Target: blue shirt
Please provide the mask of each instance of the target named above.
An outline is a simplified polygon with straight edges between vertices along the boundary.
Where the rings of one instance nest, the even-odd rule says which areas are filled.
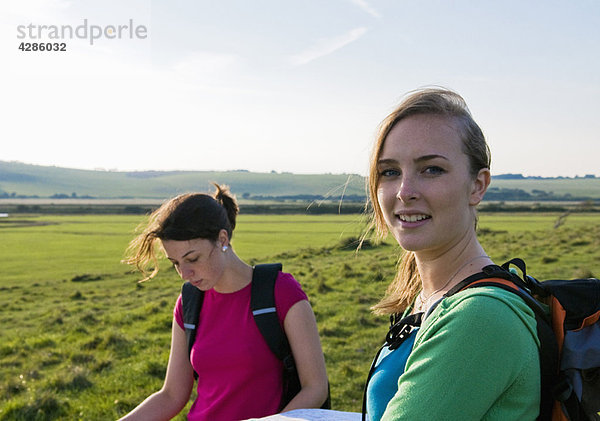
[[[380,420],[389,402],[398,390],[398,379],[404,372],[407,360],[412,350],[418,328],[414,328],[404,342],[396,349],[392,351],[387,347],[382,350],[377,360],[375,369],[367,387],[367,412],[370,421],[376,421]]]

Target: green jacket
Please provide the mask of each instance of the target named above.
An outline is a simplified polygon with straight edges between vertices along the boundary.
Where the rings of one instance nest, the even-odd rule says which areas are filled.
[[[426,320],[418,333],[404,373],[399,379],[397,392],[389,403],[381,420],[483,420],[520,421],[535,420],[539,412],[540,394],[539,342],[537,336],[535,318],[530,308],[515,294],[495,287],[479,287],[463,291],[443,300]]]

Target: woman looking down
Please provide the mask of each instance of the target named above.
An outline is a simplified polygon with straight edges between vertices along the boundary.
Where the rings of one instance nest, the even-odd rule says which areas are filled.
[[[169,361],[163,387],[145,400],[122,420],[168,420],[181,411],[188,401],[194,382],[194,370],[198,373],[197,396],[188,415],[188,420],[235,420],[261,417],[277,413],[281,408],[283,386],[282,379],[283,367],[281,361],[272,353],[257,327],[250,309],[251,287],[253,268],[238,257],[231,244],[238,208],[236,201],[226,188],[217,187],[214,197],[206,194],[184,194],[171,199],[152,214],[143,232],[130,243],[128,263],[135,265],[143,271],[152,264],[155,269],[147,279],[156,275],[158,268],[155,246],[157,242],[182,278],[204,292],[195,342],[189,355],[182,316],[181,294],[175,305]],[[288,339],[298,371],[301,384],[301,391],[284,407],[283,411],[302,408],[320,407],[327,397],[327,377],[314,314],[305,294],[298,283],[290,274],[279,272],[275,284],[275,298],[277,315]]]

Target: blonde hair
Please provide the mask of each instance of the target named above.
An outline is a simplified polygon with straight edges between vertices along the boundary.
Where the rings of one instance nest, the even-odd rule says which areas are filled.
[[[173,198],[164,203],[148,217],[148,221],[137,228],[142,231],[130,243],[126,251],[126,257],[123,262],[134,266],[143,273],[145,277],[141,282],[151,279],[158,273],[159,267],[155,249],[157,240],[168,240],[183,241],[195,239],[205,239],[215,242],[223,229],[227,231],[229,238],[232,236],[239,210],[235,196],[231,195],[228,187],[213,183],[216,189],[213,195],[198,193],[183,194]],[[147,273],[150,266],[153,271]]]
[[[377,199],[377,192],[380,174],[377,169],[377,164],[387,137],[394,126],[403,119],[415,115],[437,115],[446,117],[455,121],[462,141],[462,148],[469,160],[470,174],[475,178],[481,169],[490,168],[491,157],[490,151],[482,131],[473,118],[463,98],[458,94],[450,90],[442,88],[428,88],[409,92],[397,108],[386,117],[379,126],[378,134],[371,153],[368,182],[368,190],[372,212],[372,220],[370,230],[374,230],[376,235],[380,238],[384,238],[388,233],[388,228],[385,222],[381,208]],[[377,314],[390,314],[402,312],[411,305],[421,288],[421,281],[416,266],[415,256],[413,252],[405,251],[400,258],[397,274],[389,286],[383,299],[371,308]]]

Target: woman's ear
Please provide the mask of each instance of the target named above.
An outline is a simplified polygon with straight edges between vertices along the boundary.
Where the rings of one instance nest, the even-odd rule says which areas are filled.
[[[473,180],[469,203],[471,206],[475,206],[479,204],[482,200],[491,180],[491,176],[489,168],[482,168],[478,173],[475,179]]]
[[[226,230],[225,229],[221,229],[218,236],[218,246],[221,247],[225,246],[229,246],[229,236]]]

